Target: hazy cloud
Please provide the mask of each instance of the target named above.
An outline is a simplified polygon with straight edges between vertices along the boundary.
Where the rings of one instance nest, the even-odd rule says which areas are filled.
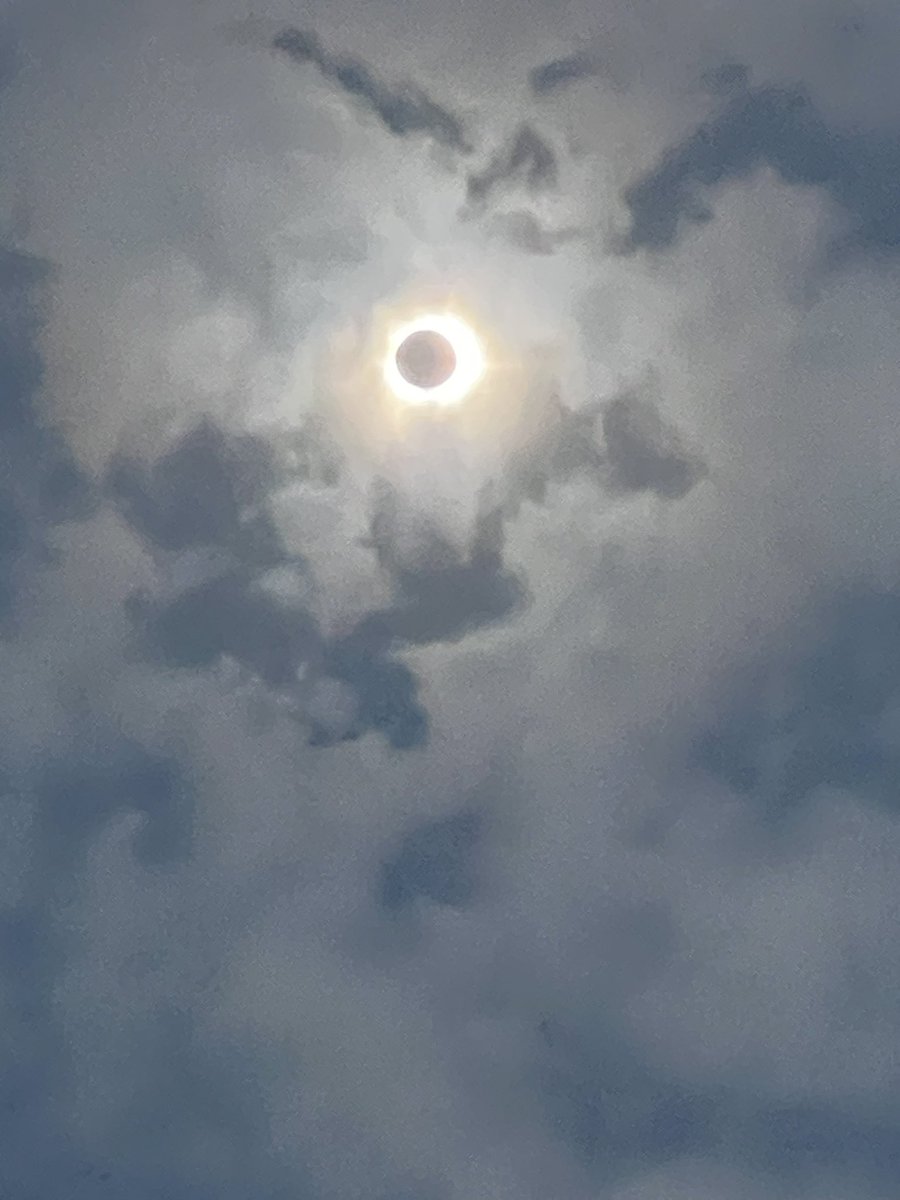
[[[492,219],[491,229],[515,247],[529,254],[544,256],[555,253],[559,248],[585,236],[584,231],[574,228],[553,229],[544,224],[533,214],[526,211],[518,211],[509,213],[498,214]]]

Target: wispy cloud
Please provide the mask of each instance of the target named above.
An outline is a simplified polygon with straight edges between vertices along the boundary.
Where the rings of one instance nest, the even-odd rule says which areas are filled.
[[[467,181],[467,199],[470,204],[481,205],[490,198],[495,191],[514,184],[520,185],[533,192],[556,184],[559,171],[557,157],[550,145],[532,126],[526,123],[521,126],[505,147],[498,151],[482,170],[470,174]]]
[[[326,50],[316,33],[288,26],[275,35],[272,41],[272,47],[299,65],[308,64],[315,66],[324,77],[371,112],[393,134],[402,137],[416,135],[427,136],[442,145],[467,154],[472,148],[460,119],[447,108],[432,98],[420,87],[411,83],[389,84],[380,79],[366,63],[354,57],[335,55]]]
[[[582,79],[600,74],[601,62],[597,56],[585,52],[570,55],[555,59],[535,67],[529,72],[529,82],[532,92],[539,96],[545,96],[561,91]]]

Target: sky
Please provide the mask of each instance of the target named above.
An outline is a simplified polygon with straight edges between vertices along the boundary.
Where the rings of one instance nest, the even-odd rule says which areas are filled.
[[[900,10],[892,0],[552,0],[272,2],[0,2],[0,1074],[0,1196],[26,1200],[897,1200],[900,1169],[900,433],[896,417],[900,367]],[[484,342],[486,376],[459,408],[404,408],[384,391],[379,348],[397,323],[450,305]]]

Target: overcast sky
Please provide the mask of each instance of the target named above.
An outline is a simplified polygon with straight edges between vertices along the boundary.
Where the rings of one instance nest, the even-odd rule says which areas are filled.
[[[20,1200],[895,1200],[900,1192],[900,379],[900,10],[894,0],[497,0],[315,0],[303,5],[185,0],[8,0],[0,6],[0,784],[0,1196]],[[481,336],[491,358],[484,382],[458,410],[398,410],[379,378],[385,331],[450,299]]]

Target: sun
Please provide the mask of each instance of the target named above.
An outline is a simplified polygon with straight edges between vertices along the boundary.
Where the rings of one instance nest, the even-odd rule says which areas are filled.
[[[392,393],[408,405],[434,405],[444,407],[459,404],[479,381],[485,371],[485,359],[480,341],[469,325],[457,316],[446,312],[424,314],[395,328],[388,339],[388,348],[384,363],[384,378]]]

